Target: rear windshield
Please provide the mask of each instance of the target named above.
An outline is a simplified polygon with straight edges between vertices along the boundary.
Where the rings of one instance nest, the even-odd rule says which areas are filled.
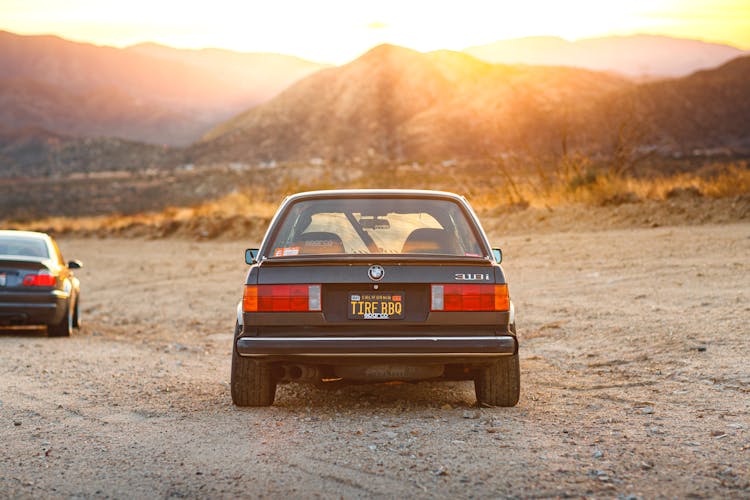
[[[48,258],[49,258],[48,248],[44,240],[37,238],[27,238],[15,236],[0,236],[0,255]]]
[[[348,199],[299,200],[287,210],[268,253],[269,258],[311,254],[424,254],[483,257],[482,247],[465,213],[458,204],[449,200],[380,198],[360,199]]]

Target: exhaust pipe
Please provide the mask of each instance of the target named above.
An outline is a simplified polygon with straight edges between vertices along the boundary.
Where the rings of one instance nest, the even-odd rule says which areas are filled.
[[[318,369],[319,368],[301,365],[288,365],[283,367],[284,373],[283,377],[285,380],[296,381],[312,381],[319,380],[321,376]]]

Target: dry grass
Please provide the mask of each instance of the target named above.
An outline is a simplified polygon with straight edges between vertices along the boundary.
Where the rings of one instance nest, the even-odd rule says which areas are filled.
[[[586,158],[576,158],[567,164],[561,162],[553,173],[542,169],[524,176],[508,173],[501,164],[494,171],[490,168],[452,168],[411,165],[394,165],[362,168],[358,170],[350,168],[312,173],[303,166],[281,169],[273,184],[254,185],[231,193],[215,200],[188,207],[171,207],[156,213],[86,217],[53,217],[26,223],[13,224],[15,228],[37,230],[55,233],[106,234],[137,236],[201,235],[211,237],[261,231],[273,215],[284,196],[300,191],[336,188],[407,188],[445,190],[464,194],[478,212],[495,213],[524,210],[529,207],[552,209],[571,205],[597,207],[628,204],[650,200],[665,200],[677,197],[706,198],[728,198],[750,193],[750,170],[746,162],[710,165],[697,173],[686,173],[665,177],[631,177],[612,174],[606,170],[595,171]]]
[[[275,212],[278,204],[268,201],[271,197],[266,189],[258,189],[239,191],[231,193],[216,200],[200,204],[187,210],[171,208],[164,212],[168,214],[174,213],[188,218],[200,216],[207,216],[230,217],[251,215],[270,218]]]
[[[750,193],[750,170],[746,162],[739,162],[725,165],[710,165],[705,169],[713,174],[686,173],[663,177],[644,177],[618,176],[605,171],[582,170],[572,175],[560,172],[544,178],[537,176],[530,176],[511,187],[506,185],[497,193],[488,192],[479,194],[473,202],[477,207],[490,208],[504,203],[498,203],[499,199],[506,200],[505,205],[519,205],[539,207],[552,207],[579,204],[591,206],[602,206],[649,200],[664,200],[685,194],[697,197],[724,198],[738,196]]]

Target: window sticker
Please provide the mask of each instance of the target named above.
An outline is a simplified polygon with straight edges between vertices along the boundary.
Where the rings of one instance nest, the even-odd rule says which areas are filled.
[[[282,248],[276,248],[274,251],[274,257],[288,256],[292,256],[299,255],[300,251],[300,247],[284,247]]]

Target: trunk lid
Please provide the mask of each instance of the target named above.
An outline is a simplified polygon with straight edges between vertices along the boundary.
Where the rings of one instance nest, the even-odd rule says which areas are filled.
[[[44,270],[50,271],[49,259],[25,258],[18,258],[10,256],[0,256],[0,289],[19,288],[23,286],[23,279],[28,274],[35,274],[39,271]]]
[[[489,261],[479,258],[434,258],[406,259],[385,258],[376,260],[370,259],[283,259],[264,261],[258,268],[258,285],[275,284],[321,284],[322,311],[328,323],[353,322],[360,324],[378,324],[383,322],[351,317],[352,301],[360,297],[385,297],[401,303],[402,312],[386,322],[422,323],[428,319],[431,303],[431,285],[444,283],[489,284],[496,282],[495,267]],[[382,277],[377,280],[370,277],[370,270],[374,267],[382,267]]]

